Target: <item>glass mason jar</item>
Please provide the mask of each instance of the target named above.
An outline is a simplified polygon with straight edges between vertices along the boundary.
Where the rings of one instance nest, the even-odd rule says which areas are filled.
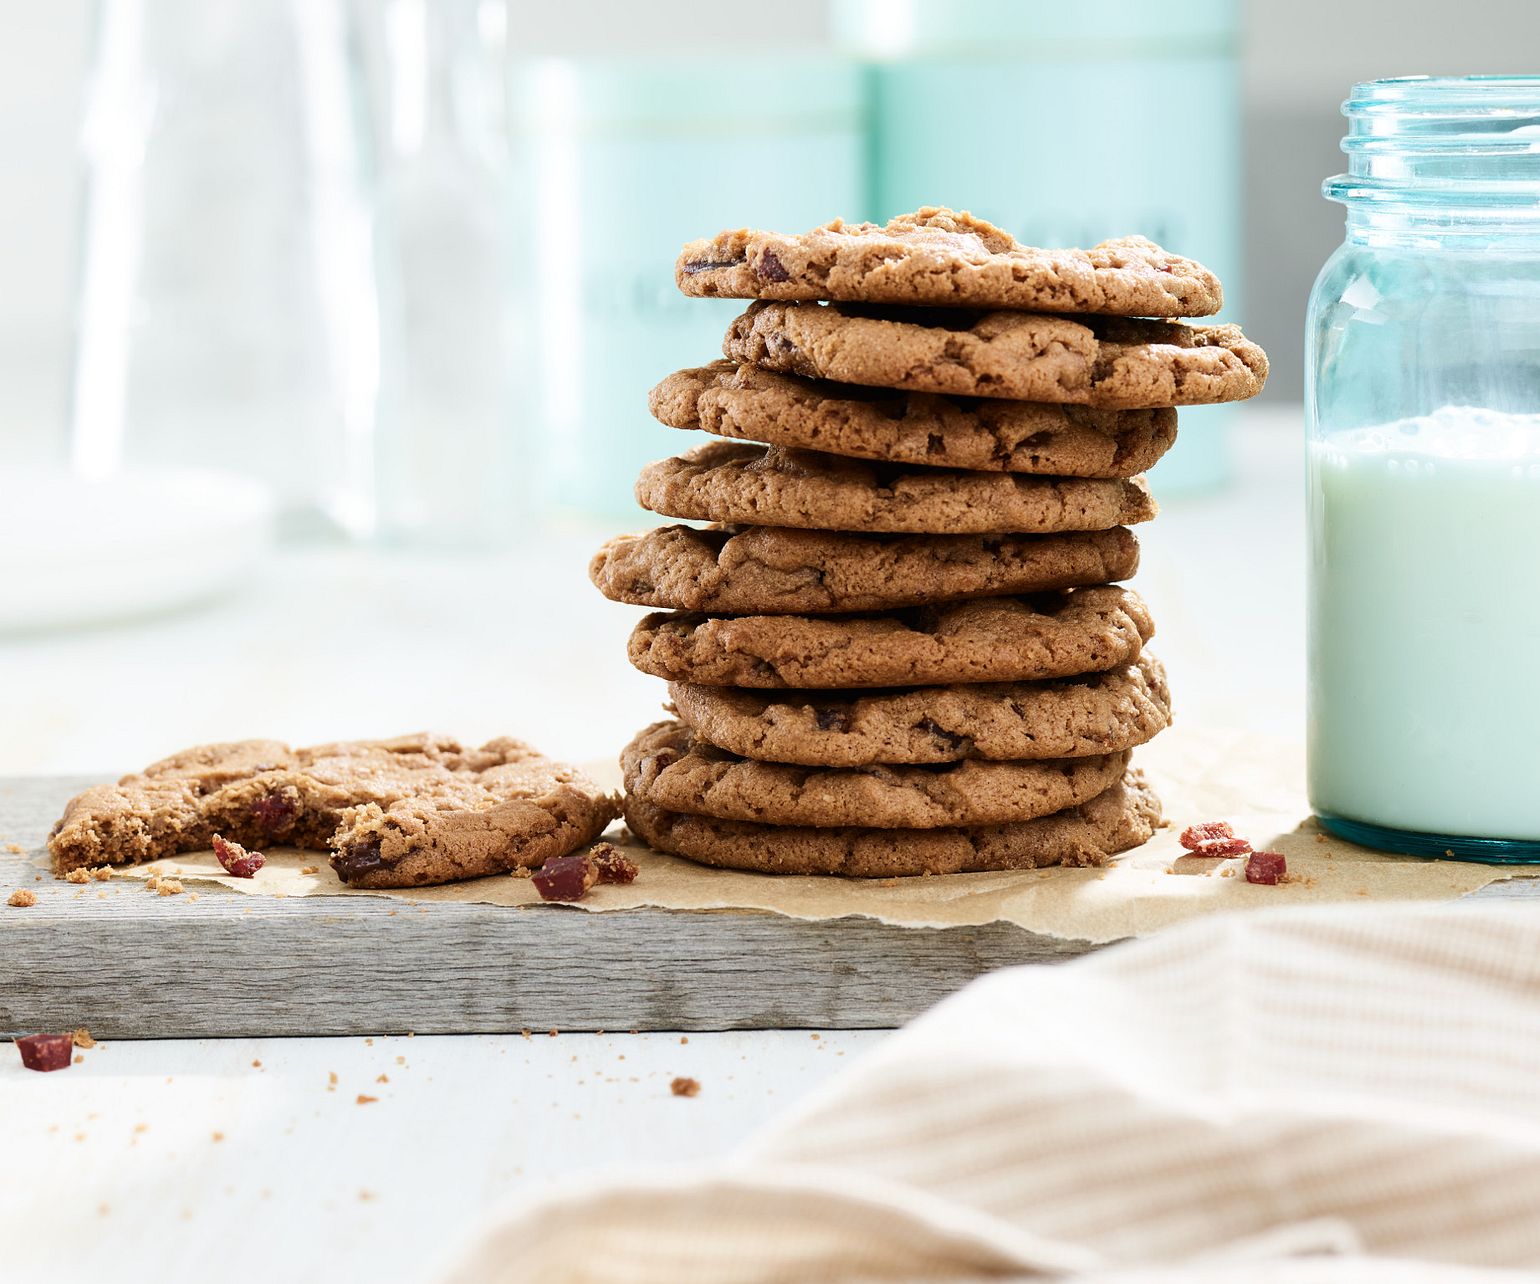
[[[1540,862],[1540,588],[1534,581],[1540,561],[1540,77],[1400,78],[1357,85],[1346,104],[1348,173],[1326,181],[1324,193],[1347,207],[1347,235],[1314,284],[1307,325],[1306,400],[1309,428],[1309,780],[1312,805],[1328,830],[1370,846],[1415,854],[1506,862]]]

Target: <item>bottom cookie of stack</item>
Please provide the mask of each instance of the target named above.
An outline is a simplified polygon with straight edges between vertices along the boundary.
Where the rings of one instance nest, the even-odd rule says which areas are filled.
[[[1160,819],[1160,805],[1140,772],[1127,770],[1127,752],[1064,760],[989,762],[971,759],[934,766],[805,767],[742,758],[707,744],[681,723],[658,723],[640,733],[621,756],[626,786],[625,819],[637,836],[654,848],[718,867],[773,873],[883,877],[1104,864],[1110,856],[1148,841]]]

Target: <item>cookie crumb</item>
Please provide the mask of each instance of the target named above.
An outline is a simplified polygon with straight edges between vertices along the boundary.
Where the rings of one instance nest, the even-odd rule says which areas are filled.
[[[378,1097],[362,1093],[359,1093],[356,1098],[355,1104],[362,1105],[374,1103],[378,1101]]]
[[[589,858],[596,868],[599,882],[624,885],[634,882],[639,872],[637,864],[612,844],[607,842],[600,842],[589,850]]]
[[[262,1063],[260,1059],[253,1059],[251,1063],[251,1067],[260,1069],[262,1067]]]
[[[299,871],[301,875],[317,875],[320,871],[318,866],[311,865],[302,867]]]
[[[679,1041],[681,1045],[685,1045],[689,1043],[688,1036],[681,1036]]]
[[[12,842],[6,844],[5,850],[12,854],[24,854],[24,848],[19,844]]]
[[[168,878],[160,881],[157,891],[160,896],[172,896],[182,894],[184,889],[182,883],[176,879]]]
[[[224,1133],[216,1130],[211,1133],[211,1141],[214,1143],[221,1143],[225,1138]]]
[[[72,1031],[72,1041],[75,1047],[83,1049],[95,1048],[96,1043],[87,1028],[82,1027]]]
[[[77,1053],[73,1058],[73,1064],[79,1065],[83,1063],[84,1059],[83,1054]]]
[[[111,866],[105,865],[91,868],[90,873],[92,878],[97,881],[110,881],[113,876],[113,871]]]
[[[680,1076],[674,1078],[670,1085],[671,1094],[678,1097],[697,1097],[701,1089],[700,1082],[691,1077]]]
[[[90,880],[90,876],[84,868],[76,868],[69,871],[65,876],[65,881],[74,884],[87,884]]]
[[[16,908],[34,907],[37,903],[37,895],[28,889],[17,889],[10,894],[6,905]]]
[[[553,1027],[548,1032],[549,1037],[557,1037],[559,1032],[558,1029]]]
[[[389,1079],[387,1074],[382,1072],[382,1073],[378,1075],[375,1081],[376,1083],[385,1084],[389,1083]]]

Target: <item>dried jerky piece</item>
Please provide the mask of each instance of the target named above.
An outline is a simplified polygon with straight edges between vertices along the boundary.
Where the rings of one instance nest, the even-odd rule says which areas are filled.
[[[1249,841],[1235,836],[1232,827],[1228,822],[1215,821],[1201,823],[1190,826],[1182,833],[1179,840],[1182,846],[1196,856],[1215,859],[1244,855],[1252,851]]]
[[[240,878],[252,878],[265,863],[265,856],[260,851],[249,851],[238,843],[227,840],[217,833],[212,838],[213,849],[222,867],[232,876]]]
[[[574,855],[547,859],[531,880],[543,900],[555,902],[574,902],[582,899],[598,879],[598,871],[594,863],[585,855]]]
[[[1179,839],[1181,845],[1189,851],[1196,851],[1205,844],[1217,840],[1234,838],[1233,827],[1227,822],[1215,821],[1195,824],[1185,829]]]
[[[594,863],[597,873],[598,883],[629,884],[635,880],[639,871],[637,865],[611,843],[596,844],[589,852],[589,858]]]
[[[74,1044],[72,1034],[60,1034],[38,1034],[16,1038],[14,1042],[20,1054],[23,1066],[28,1069],[43,1072],[65,1069],[71,1064]]]
[[[1250,854],[1245,867],[1245,878],[1250,883],[1269,885],[1275,885],[1281,882],[1286,874],[1286,861],[1283,854],[1271,851],[1257,851]]]

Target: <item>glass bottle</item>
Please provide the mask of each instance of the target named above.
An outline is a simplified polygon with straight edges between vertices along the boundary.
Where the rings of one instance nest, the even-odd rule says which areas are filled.
[[[349,88],[348,21],[342,0],[283,6],[242,4],[237,0],[99,0],[82,140],[87,166],[70,433],[73,470],[97,480],[128,468],[201,467],[261,482],[277,497],[286,533],[301,535],[361,530],[368,521],[374,312],[366,195],[356,156],[356,118]]]
[[[1359,84],[1346,102],[1348,173],[1326,181],[1323,192],[1346,207],[1346,240],[1324,266],[1312,294],[1307,325],[1306,402],[1309,427],[1309,776],[1312,805],[1328,830],[1366,845],[1415,854],[1498,861],[1540,861],[1539,692],[1533,660],[1540,651],[1540,597],[1534,578],[1540,558],[1540,77],[1400,78]]]

